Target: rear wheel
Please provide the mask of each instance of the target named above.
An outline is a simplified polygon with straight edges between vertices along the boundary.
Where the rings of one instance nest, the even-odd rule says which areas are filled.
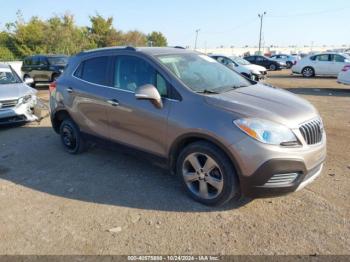
[[[315,72],[313,68],[309,67],[305,67],[302,71],[302,75],[305,77],[309,78],[314,76],[315,74]]]
[[[79,129],[75,123],[70,119],[66,119],[61,123],[60,128],[60,132],[61,140],[65,150],[69,153],[72,154],[78,154],[82,152],[86,149],[86,143],[83,138]]]
[[[275,64],[271,64],[269,67],[269,68],[271,71],[275,71],[277,67],[276,66]]]
[[[198,142],[188,145],[180,154],[177,163],[177,173],[181,176],[185,189],[191,197],[197,201],[206,205],[215,206],[221,205],[227,202],[233,198],[238,199],[239,197],[239,187],[237,175],[229,158],[218,148],[214,145],[204,141],[202,142]]]

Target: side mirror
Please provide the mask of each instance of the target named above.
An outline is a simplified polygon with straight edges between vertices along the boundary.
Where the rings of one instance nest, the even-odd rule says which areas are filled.
[[[135,91],[135,95],[136,99],[143,100],[150,100],[154,106],[158,108],[162,108],[163,106],[162,100],[160,95],[156,87],[150,84],[146,84],[137,88]]]
[[[24,83],[28,85],[30,85],[34,83],[34,79],[29,77],[27,77],[24,79]]]

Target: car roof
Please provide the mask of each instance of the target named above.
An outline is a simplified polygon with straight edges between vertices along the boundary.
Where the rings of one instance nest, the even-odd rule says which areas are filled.
[[[51,54],[47,55],[39,54],[37,55],[32,55],[25,58],[26,59],[28,59],[36,57],[69,57],[69,56],[61,54]]]
[[[10,68],[10,66],[8,64],[0,63],[0,68]]]
[[[108,47],[89,50],[81,52],[76,56],[86,55],[85,54],[97,53],[107,51],[132,51],[147,54],[152,56],[170,54],[192,53],[197,53],[197,52],[180,47],[141,47],[121,46],[118,46],[114,47]]]

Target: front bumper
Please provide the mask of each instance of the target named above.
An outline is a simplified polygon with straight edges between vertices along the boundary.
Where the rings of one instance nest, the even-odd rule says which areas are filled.
[[[243,195],[254,198],[273,197],[284,195],[300,190],[315,180],[322,172],[323,166],[323,162],[310,170],[307,170],[304,163],[298,160],[270,160],[265,163],[251,176],[247,179],[241,180],[241,188]],[[281,175],[288,179],[281,179]],[[278,175],[277,179],[275,175]]]
[[[231,153],[236,161],[236,166],[238,170],[241,190],[243,195],[249,197],[268,197],[284,195],[301,189],[311,182],[320,175],[326,156],[326,134],[324,133],[322,141],[318,144],[314,145],[305,145],[298,147],[286,147],[267,145],[254,140],[250,138],[246,138],[238,143],[231,146]]]
[[[16,106],[8,108],[0,108],[0,125],[6,125],[19,123],[26,122],[35,121],[39,119],[33,113],[33,107],[35,106],[36,102],[36,97],[34,96],[31,100],[26,103],[18,104]]]

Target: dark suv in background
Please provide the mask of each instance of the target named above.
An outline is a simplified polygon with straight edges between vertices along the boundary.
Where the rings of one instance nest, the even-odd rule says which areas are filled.
[[[27,78],[33,78],[34,80],[33,86],[38,82],[52,82],[56,80],[60,75],[67,64],[69,57],[64,55],[34,55],[36,56],[31,56],[24,59],[23,64],[21,69],[23,73],[23,81]]]

